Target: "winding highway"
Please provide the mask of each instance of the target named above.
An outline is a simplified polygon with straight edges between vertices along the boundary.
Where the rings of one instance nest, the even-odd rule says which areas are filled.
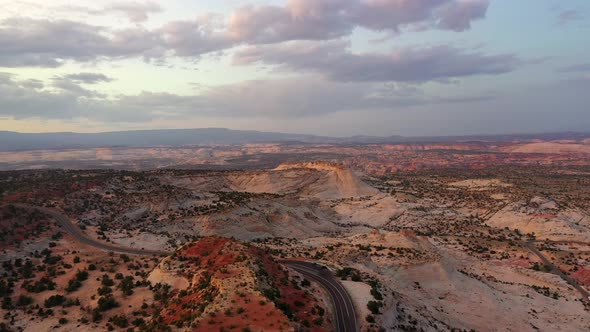
[[[296,261],[281,261],[281,263],[300,273],[306,277],[315,281],[322,285],[328,292],[334,305],[336,324],[338,332],[355,332],[359,331],[359,326],[353,302],[348,293],[341,283],[337,280],[327,268],[310,262]],[[115,245],[102,242],[92,238],[83,233],[78,226],[73,223],[69,218],[57,210],[48,208],[21,204],[13,204],[16,206],[27,209],[39,211],[48,215],[54,219],[64,230],[80,243],[103,250],[126,254],[150,256],[156,255],[157,256],[170,255],[171,252],[149,250],[125,247]]]
[[[170,255],[172,253],[170,252],[149,250],[119,246],[102,242],[89,237],[81,231],[79,227],[72,222],[68,217],[56,210],[43,207],[33,206],[22,204],[13,204],[18,207],[38,211],[46,214],[52,217],[62,228],[79,242],[102,250],[126,254],[149,256],[157,255],[156,256]]]
[[[578,291],[582,296],[584,301],[590,300],[590,293],[585,289],[578,284],[574,279],[567,275],[551,262],[532,242],[525,242],[523,245],[533,253],[539,257],[546,266],[550,269],[552,273],[557,275]]]
[[[310,262],[296,261],[280,261],[285,265],[300,273],[306,277],[315,281],[322,285],[328,292],[334,304],[337,332],[355,332],[359,331],[359,327],[353,302],[345,288],[333,275],[327,268]]]

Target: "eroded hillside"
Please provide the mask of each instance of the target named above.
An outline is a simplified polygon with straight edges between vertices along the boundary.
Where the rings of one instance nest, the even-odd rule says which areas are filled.
[[[590,190],[590,170],[584,167],[502,167],[480,170],[458,169],[412,172],[381,177],[359,175],[338,164],[307,161],[259,171],[194,171],[162,170],[146,172],[108,171],[27,171],[2,174],[4,223],[18,228],[4,233],[4,256],[13,262],[6,275],[22,280],[14,259],[32,259],[36,265],[48,255],[31,256],[31,252],[47,249],[64,257],[51,270],[38,271],[30,282],[41,280],[46,273],[65,273],[55,289],[65,289],[73,275],[66,268],[87,270],[91,263],[114,279],[118,269],[134,278],[135,292],[159,297],[146,305],[144,322],[186,327],[226,327],[225,322],[238,326],[252,318],[251,329],[298,328],[316,328],[329,329],[331,321],[327,315],[320,324],[314,325],[319,316],[299,317],[294,311],[290,320],[283,303],[295,311],[297,304],[272,297],[275,289],[304,304],[299,306],[309,313],[318,305],[330,313],[326,296],[313,284],[303,287],[301,277],[291,271],[288,277],[276,259],[303,258],[322,264],[338,275],[353,298],[363,330],[465,330],[490,331],[504,325],[520,331],[578,331],[590,328],[587,288],[590,284]],[[17,203],[51,207],[70,217],[89,236],[108,243],[136,248],[177,251],[173,257],[153,261],[131,257],[132,265],[93,249],[77,246],[67,234],[55,241],[47,239],[59,230],[48,218],[9,207]],[[75,317],[76,325],[89,318],[99,298],[94,280],[103,278],[90,272],[89,290],[76,297],[91,309]],[[134,311],[142,312],[133,297],[120,298],[118,307],[101,313],[105,318],[95,324],[106,324],[113,314],[127,315],[130,328]],[[23,320],[29,307],[13,306],[4,322]],[[41,320],[57,326],[64,315],[55,311]],[[33,305],[44,303],[49,291],[37,299],[25,290],[23,295],[33,297]],[[21,283],[14,283],[11,301],[17,301]],[[160,315],[155,321],[149,310],[152,306]],[[22,227],[24,220],[36,220],[33,226]],[[310,298],[298,298],[298,286]],[[242,289],[244,297],[231,293],[235,289]],[[80,256],[80,263],[72,263],[76,255]],[[213,238],[192,242],[207,235]],[[226,240],[233,237],[246,243]],[[129,311],[123,305],[133,302]],[[292,290],[281,289],[286,283]]]

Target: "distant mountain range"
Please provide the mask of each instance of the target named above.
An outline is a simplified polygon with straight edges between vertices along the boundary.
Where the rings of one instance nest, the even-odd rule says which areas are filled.
[[[147,130],[94,133],[75,133],[71,132],[49,133],[21,133],[5,131],[0,131],[0,151],[10,151],[44,149],[96,148],[101,147],[155,147],[159,146],[174,147],[197,145],[220,145],[254,143],[316,143],[349,144],[405,143],[494,142],[525,141],[537,139],[546,140],[579,140],[590,137],[590,133],[578,133],[572,132],[537,134],[509,135],[451,136],[412,137],[394,136],[383,137],[369,136],[355,136],[342,138],[299,134],[293,134],[253,131],[234,130],[219,128],[195,129]]]

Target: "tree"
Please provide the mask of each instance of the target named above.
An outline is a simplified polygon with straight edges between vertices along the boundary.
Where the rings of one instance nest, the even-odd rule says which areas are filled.
[[[118,287],[123,293],[124,294],[128,296],[133,294],[133,290],[134,286],[133,277],[131,276],[126,276],[120,283]]]
[[[109,323],[110,322],[117,326],[121,328],[125,328],[128,327],[129,324],[127,318],[123,315],[115,315],[109,319]]]
[[[0,279],[0,297],[2,297],[7,296],[12,294],[14,285],[13,284],[12,282],[8,282],[3,279]]]
[[[109,287],[114,286],[115,283],[114,280],[110,279],[108,275],[106,274],[105,273],[102,277],[101,282],[103,286],[105,286]]]
[[[52,295],[54,296],[50,296],[49,298],[45,300],[44,305],[47,308],[56,307],[54,306],[62,305],[66,300],[66,298],[64,296],[60,295]]]
[[[27,306],[33,303],[33,298],[24,295],[20,295],[17,300],[17,301],[16,305],[20,307]]]
[[[380,302],[376,301],[369,301],[367,304],[367,308],[374,314],[379,314],[380,308],[384,305]]]
[[[116,301],[111,295],[106,295],[108,296],[103,296],[99,298],[98,303],[98,307],[97,307],[99,311],[106,311],[119,306],[119,305]]]
[[[112,293],[112,289],[109,287],[103,286],[105,287],[98,288],[97,292],[99,296],[107,295]]]
[[[23,278],[27,279],[34,278],[33,265],[32,261],[28,260],[27,260],[24,265],[20,270],[20,274],[21,273]]]
[[[68,281],[68,284],[65,290],[69,293],[78,290],[81,286],[82,285],[81,282],[76,279],[73,279]]]
[[[7,297],[9,296],[5,297],[2,300],[1,308],[5,310],[9,310],[13,309],[13,306],[11,297]]]
[[[84,281],[88,279],[89,274],[88,274],[87,270],[83,270],[81,271],[79,270],[76,275],[76,279],[79,281]]]

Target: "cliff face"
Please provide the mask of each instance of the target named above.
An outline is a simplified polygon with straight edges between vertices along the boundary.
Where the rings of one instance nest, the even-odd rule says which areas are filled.
[[[240,330],[248,328],[253,331],[286,331],[299,329],[302,325],[309,323],[314,331],[329,331],[330,327],[328,320],[323,318],[324,309],[309,287],[301,285],[302,279],[275,261],[271,255],[256,247],[225,238],[209,237],[180,247],[174,255],[163,261],[150,277],[155,288],[162,289],[165,296],[158,296],[162,322],[167,325],[181,326],[181,330],[199,331]],[[167,277],[161,279],[162,285],[156,284],[162,275]],[[175,285],[178,287],[169,288],[162,284]],[[176,284],[175,277],[183,281]],[[188,285],[183,283],[188,279]]]

